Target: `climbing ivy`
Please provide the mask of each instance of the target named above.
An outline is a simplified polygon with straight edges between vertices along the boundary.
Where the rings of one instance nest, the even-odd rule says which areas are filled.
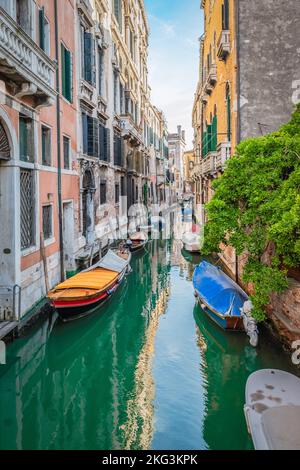
[[[283,292],[288,286],[287,275],[288,268],[300,266],[300,106],[298,104],[290,122],[275,132],[265,136],[244,141],[237,146],[236,155],[228,161],[224,174],[213,183],[214,195],[206,207],[208,219],[205,229],[205,237],[204,250],[206,254],[220,251],[220,245],[233,246],[239,255],[244,254],[246,262],[243,275],[244,282],[251,283],[254,288],[253,301],[255,318],[260,321],[265,319],[264,307],[268,304],[271,292]]]

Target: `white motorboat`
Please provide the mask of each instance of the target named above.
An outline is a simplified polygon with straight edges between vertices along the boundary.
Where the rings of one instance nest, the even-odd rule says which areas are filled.
[[[251,435],[256,450],[300,450],[300,379],[289,373],[283,371],[267,369],[255,372],[249,378],[246,387],[246,403],[244,409],[246,419],[249,432]]]

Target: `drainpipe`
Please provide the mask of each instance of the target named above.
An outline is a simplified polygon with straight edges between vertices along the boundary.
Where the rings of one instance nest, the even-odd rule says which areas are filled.
[[[235,28],[236,42],[235,40],[236,46],[236,100],[237,104],[236,115],[236,144],[240,143],[241,138],[240,121],[240,9],[239,0],[235,0]],[[236,268],[236,282],[239,283],[239,259],[237,255],[235,260]]]
[[[60,273],[61,281],[64,281],[65,277],[64,260],[63,235],[63,227],[62,216],[63,212],[62,199],[62,187],[61,164],[61,121],[60,110],[61,112],[60,103],[60,87],[59,64],[59,45],[58,22],[58,4],[57,0],[54,0],[55,31],[55,44],[56,66],[56,88],[57,96],[56,98],[57,102],[56,107],[57,129],[57,164],[58,186],[58,208],[59,230],[59,238],[60,260]]]

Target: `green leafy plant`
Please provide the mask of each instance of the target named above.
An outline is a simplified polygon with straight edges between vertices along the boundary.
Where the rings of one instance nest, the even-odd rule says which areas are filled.
[[[255,318],[260,321],[265,319],[264,308],[269,302],[271,292],[283,292],[288,286],[287,273],[289,268],[300,266],[300,105],[298,105],[290,122],[275,132],[265,136],[244,141],[237,146],[236,155],[228,161],[224,174],[213,183],[214,195],[206,207],[208,219],[205,229],[204,253],[220,252],[221,245],[234,247],[238,255],[244,254],[247,260],[244,268],[243,277],[244,282],[251,283],[254,289],[252,297]]]

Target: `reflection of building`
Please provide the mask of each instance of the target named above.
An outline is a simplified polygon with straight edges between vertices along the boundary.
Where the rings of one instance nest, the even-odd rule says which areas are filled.
[[[184,189],[184,164],[183,157],[186,145],[185,138],[185,131],[183,131],[181,126],[178,126],[177,133],[169,134],[168,138],[169,148],[169,157],[170,171],[174,178],[173,183],[173,189],[177,196],[178,197],[182,197]]]
[[[0,449],[16,448],[21,449],[118,449],[128,447],[146,447],[152,434],[153,420],[151,397],[153,393],[151,366],[154,340],[159,316],[164,313],[168,297],[170,268],[163,243],[159,241],[151,246],[151,252],[134,260],[134,270],[124,285],[103,311],[96,312],[93,316],[68,325],[68,333],[60,322],[52,331],[53,324],[46,322],[26,339],[14,342],[10,347],[7,364],[0,367],[1,384],[0,391]],[[137,433],[131,434],[130,423],[136,426]],[[157,276],[154,282],[152,273]]]
[[[183,160],[184,158],[184,193],[187,195],[192,194],[194,191],[194,182],[192,176],[192,171],[194,170],[195,160],[195,155],[193,150],[192,150],[184,152]]]

